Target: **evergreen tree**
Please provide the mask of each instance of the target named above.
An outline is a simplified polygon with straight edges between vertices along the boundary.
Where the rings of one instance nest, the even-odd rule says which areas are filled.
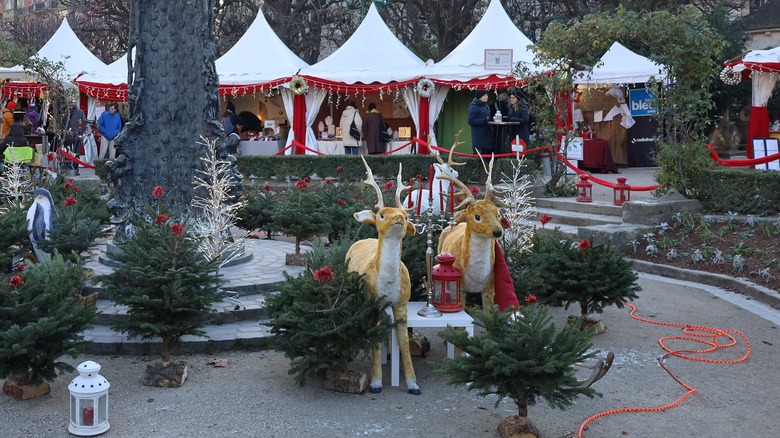
[[[388,331],[394,327],[384,309],[390,305],[386,300],[370,296],[359,273],[347,272],[345,258],[349,243],[345,242],[326,251],[322,245],[317,245],[311,253],[307,254],[307,269],[302,276],[295,278],[286,275],[287,282],[279,288],[279,294],[268,297],[269,311],[274,320],[271,331],[275,336],[273,348],[284,353],[291,361],[289,373],[299,385],[303,386],[309,378],[323,378],[327,370],[346,370],[349,362],[361,352],[368,355],[372,346],[386,340]]]
[[[322,205],[320,197],[316,192],[309,189],[309,182],[305,180],[299,180],[294,187],[287,191],[286,196],[279,204],[277,209],[273,214],[273,222],[275,227],[288,235],[295,237],[295,254],[300,254],[300,245],[302,241],[313,237],[328,233],[331,227],[328,217],[322,210]]]
[[[81,332],[93,322],[96,312],[94,306],[77,306],[78,286],[81,282],[82,267],[78,264],[69,264],[57,253],[43,264],[33,264],[0,283],[0,377],[15,379],[22,383],[37,384],[55,379],[57,375],[75,370],[72,366],[57,360],[65,354],[75,357],[83,340]]]
[[[273,233],[276,229],[273,220],[273,215],[278,205],[277,195],[269,185],[265,185],[259,192],[255,193],[249,192],[244,195],[244,202],[242,206],[236,213],[237,218],[236,225],[241,228],[248,231],[260,230],[265,231],[267,239],[273,240]]]
[[[486,311],[474,310],[475,325],[484,329],[485,333],[471,337],[464,331],[449,327],[440,333],[440,337],[467,353],[454,359],[447,359],[436,373],[450,378],[449,383],[453,385],[467,384],[469,390],[476,390],[480,396],[498,395],[497,406],[504,397],[510,398],[517,404],[519,421],[525,430],[539,436],[528,423],[528,406],[534,406],[539,398],[544,398],[552,408],[566,409],[580,394],[591,398],[598,393],[588,387],[576,386],[577,380],[573,365],[595,355],[587,352],[591,345],[592,331],[582,331],[568,324],[557,333],[545,306],[538,304],[521,307],[516,319],[510,312],[499,312],[496,305]]]
[[[185,228],[184,224],[172,220],[165,214],[159,214],[152,223],[136,217],[135,235],[117,244],[121,250],[115,257],[122,265],[112,273],[99,278],[117,303],[129,307],[127,317],[114,321],[114,328],[131,336],[147,339],[159,336],[162,340],[161,358],[164,365],[170,363],[170,347],[185,335],[205,336],[205,332],[201,329],[207,322],[207,314],[214,311],[212,303],[221,299],[217,293],[221,281],[216,273],[217,261],[206,259],[198,249],[198,242]]]

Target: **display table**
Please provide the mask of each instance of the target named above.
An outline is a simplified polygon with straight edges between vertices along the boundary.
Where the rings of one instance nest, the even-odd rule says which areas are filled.
[[[245,156],[270,156],[275,154],[281,150],[284,147],[283,140],[272,140],[254,139],[252,140],[242,140],[240,143],[240,155]]]
[[[493,151],[496,153],[504,153],[510,150],[506,142],[506,130],[511,127],[518,126],[520,125],[520,122],[516,122],[502,121],[500,122],[490,121],[487,123],[495,128],[494,143],[494,147]]]
[[[607,141],[603,139],[583,139],[583,160],[578,161],[578,168],[585,169],[597,170],[597,173],[619,173],[614,161]]]
[[[474,319],[463,310],[455,313],[444,313],[439,317],[433,317],[429,318],[418,315],[418,311],[426,305],[426,302],[409,302],[407,306],[407,326],[410,328],[444,328],[450,326],[457,328],[464,328],[470,336],[474,336]],[[400,353],[396,331],[393,328],[391,340],[391,386],[400,386]],[[447,343],[447,354],[448,358],[454,358],[455,349],[452,344]],[[389,307],[390,313],[392,319],[392,311]]]
[[[343,142],[340,140],[318,140],[318,151],[327,155],[344,155],[344,151]],[[394,141],[387,143],[386,151],[394,150],[410,142],[407,139],[402,141]],[[410,143],[409,145],[394,153],[402,155],[411,153],[412,144]],[[366,154],[366,146],[364,141],[360,149],[360,154]]]

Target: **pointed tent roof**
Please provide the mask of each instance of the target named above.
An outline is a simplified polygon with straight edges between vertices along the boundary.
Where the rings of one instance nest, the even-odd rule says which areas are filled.
[[[463,41],[450,53],[440,61],[425,68],[425,76],[439,83],[506,83],[508,78],[513,83],[517,81],[509,75],[513,67],[486,68],[486,49],[497,49],[505,52],[511,50],[512,55],[511,62],[512,67],[520,61],[525,64],[534,71],[542,70],[533,66],[533,55],[527,47],[533,44],[529,38],[523,34],[511,20],[504,9],[499,0],[492,0],[480,21]]]
[[[252,93],[262,87],[271,87],[287,81],[301,69],[309,65],[289,49],[276,34],[267,21],[260,9],[255,19],[245,33],[234,46],[215,62],[220,84],[220,94],[241,94]],[[263,57],[249,55],[256,53],[261,43]]]
[[[329,56],[317,63],[302,70],[300,74],[306,76],[309,81],[319,88],[328,88],[333,85],[342,87],[342,91],[346,91],[344,85],[350,85],[349,89],[388,89],[384,85],[392,84],[393,88],[405,86],[418,80],[422,75],[425,63],[397,39],[387,26],[377,11],[375,4],[372,1],[368,12],[358,28],[346,42]]]
[[[74,79],[83,73],[93,72],[106,67],[104,63],[89,51],[79,39],[69,25],[67,18],[65,18],[58,29],[42,48],[37,53],[38,56],[45,58],[52,62],[64,62],[65,70],[70,80]]]
[[[582,71],[575,74],[574,83],[579,84],[605,85],[618,84],[646,83],[653,75],[658,81],[666,78],[666,68],[662,65],[655,62],[628,49],[618,42],[614,42],[610,48],[600,59],[590,72]]]

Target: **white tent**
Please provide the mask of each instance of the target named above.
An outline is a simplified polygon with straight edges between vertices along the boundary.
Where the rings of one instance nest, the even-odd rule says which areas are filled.
[[[216,69],[219,76],[220,93],[231,95],[253,93],[257,88],[274,86],[289,81],[291,77],[308,64],[300,58],[286,46],[269,25],[263,14],[261,9],[252,24],[234,46],[221,57],[215,61]]]
[[[107,66],[88,50],[78,38],[69,25],[66,17],[59,28],[49,40],[37,53],[38,56],[46,59],[51,62],[63,62],[65,71],[69,79],[72,80],[84,73],[94,72]]]
[[[499,0],[492,0],[479,22],[465,39],[450,53],[440,61],[425,68],[425,76],[437,83],[447,83],[451,85],[458,83],[492,83],[510,85],[505,81],[517,82],[510,74],[511,70],[519,61],[533,72],[539,72],[543,69],[533,66],[533,53],[527,48],[533,44],[530,39],[522,33],[510,19]]]
[[[653,77],[660,81],[666,78],[666,71],[665,67],[628,49],[618,42],[614,42],[610,48],[600,59],[590,72],[586,71],[576,72],[574,80],[574,84],[605,85],[603,86],[625,84],[646,83]]]

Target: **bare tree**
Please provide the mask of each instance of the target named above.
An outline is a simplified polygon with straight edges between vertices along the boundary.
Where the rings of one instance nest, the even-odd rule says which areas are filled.
[[[35,15],[24,15],[5,23],[5,32],[16,45],[27,50],[31,53],[39,51],[54,34],[60,25],[61,20],[55,13],[40,13]]]

